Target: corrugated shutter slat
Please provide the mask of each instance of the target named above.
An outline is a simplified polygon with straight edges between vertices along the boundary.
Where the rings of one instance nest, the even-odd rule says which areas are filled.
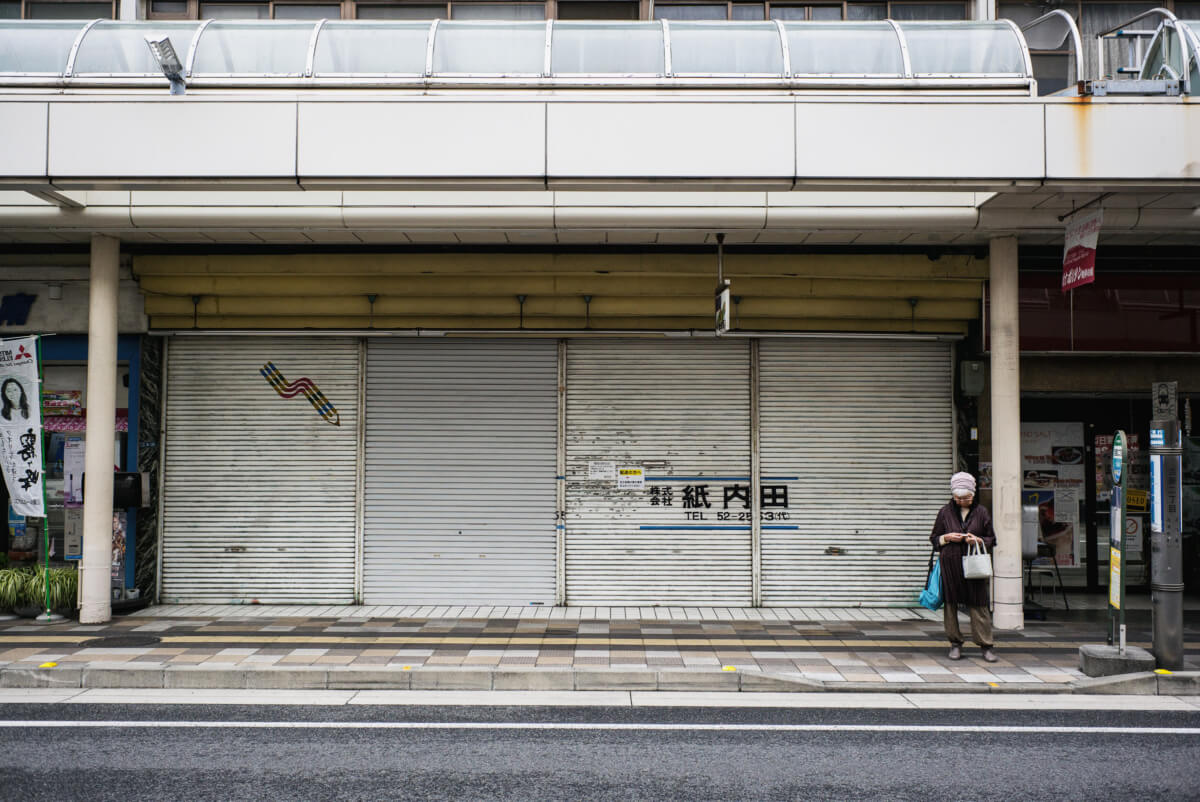
[[[766,340],[760,345],[760,436],[763,484],[771,484],[774,476],[791,488],[788,521],[764,522],[762,594],[765,605],[911,605],[921,585],[929,551],[928,534],[939,506],[945,503],[952,464],[952,412],[949,344],[935,342],[870,340]]]
[[[364,585],[365,604],[464,604],[519,605],[554,602],[555,554],[555,481],[557,424],[557,344],[550,340],[455,340],[439,341],[370,340],[368,347]]]
[[[170,341],[167,392],[167,438],[164,476],[163,601],[178,603],[353,603],[354,592],[356,451],[358,391],[358,343],[351,338],[283,337],[176,337]],[[289,383],[308,377],[337,409],[341,425],[328,424],[302,395],[281,398],[258,371],[271,360]]]
[[[566,576],[568,604],[650,604],[745,605],[751,602],[750,523],[718,522],[724,477],[741,477],[741,484],[749,484],[749,349],[746,341],[571,340],[568,347]],[[646,466],[647,484],[644,490],[618,490],[615,481],[587,479],[591,461]],[[706,521],[688,520],[681,505],[684,487],[705,485],[712,491],[713,508],[701,509]],[[650,506],[649,499],[653,487],[672,489],[673,505]]]

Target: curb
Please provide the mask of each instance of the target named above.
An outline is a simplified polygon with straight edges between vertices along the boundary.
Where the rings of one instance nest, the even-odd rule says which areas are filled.
[[[289,690],[621,691],[900,693],[1103,694],[1200,696],[1200,670],[1164,674],[1146,672],[1086,679],[1060,684],[1004,683],[893,683],[827,682],[759,672],[666,669],[662,670],[437,668],[397,669],[332,667],[218,669],[187,665],[156,668],[83,667],[5,667],[0,670],[0,688],[114,689],[266,689]]]

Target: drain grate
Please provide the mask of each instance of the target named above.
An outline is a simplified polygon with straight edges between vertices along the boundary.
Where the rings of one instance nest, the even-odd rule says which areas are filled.
[[[159,637],[147,635],[134,635],[119,635],[96,638],[84,641],[79,645],[91,648],[99,647],[124,648],[150,646],[161,642]]]

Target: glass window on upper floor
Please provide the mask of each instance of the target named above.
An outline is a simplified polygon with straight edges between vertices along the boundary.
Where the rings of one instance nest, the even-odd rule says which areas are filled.
[[[766,17],[765,4],[761,3],[732,3],[730,18],[733,20],[752,21],[764,20]]]
[[[189,0],[150,0],[149,7],[149,16],[153,17],[158,16],[186,16],[188,13]]]
[[[0,0],[0,19],[21,19],[21,2],[18,0]]]
[[[322,5],[318,4],[290,3],[277,3],[274,6],[273,18],[278,19],[304,20],[341,19],[341,4]]]
[[[457,20],[541,20],[545,19],[545,5],[541,3],[505,3],[489,2],[469,3],[452,2],[450,9],[450,18]]]
[[[421,4],[373,3],[357,2],[355,11],[358,19],[369,20],[421,20],[448,19],[447,5]]]
[[[114,19],[114,7],[112,2],[57,2],[49,0],[26,0],[24,14],[26,19],[60,20],[81,20]]]
[[[905,3],[893,2],[890,6],[890,18],[899,21],[959,21],[968,19],[965,3],[942,3],[936,2],[914,3]]]
[[[266,3],[241,3],[213,2],[209,3],[201,2],[199,6],[201,19],[270,19],[270,6]]]
[[[875,21],[887,19],[888,12],[886,3],[848,3],[846,10],[846,19],[850,21]]]
[[[727,19],[727,3],[673,3],[671,4],[655,4],[655,18],[660,19],[688,21],[700,21],[723,20]]]
[[[621,0],[560,0],[557,4],[557,19],[568,20],[601,20],[636,21],[639,17],[639,3],[635,1]]]
[[[841,4],[833,5],[789,5],[773,3],[770,8],[770,18],[788,21],[836,21],[843,19],[843,9]]]

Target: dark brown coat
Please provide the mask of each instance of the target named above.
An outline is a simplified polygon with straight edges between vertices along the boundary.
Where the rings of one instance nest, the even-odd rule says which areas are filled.
[[[938,545],[940,536],[949,533],[969,533],[982,538],[989,552],[994,549],[996,540],[990,515],[986,508],[978,504],[973,504],[965,521],[961,518],[958,505],[953,499],[939,510],[930,538],[935,550],[939,552],[939,558],[944,601],[950,604],[973,606],[988,606],[990,579],[966,580],[963,575],[962,560],[968,545],[964,542],[950,542],[943,546]]]

